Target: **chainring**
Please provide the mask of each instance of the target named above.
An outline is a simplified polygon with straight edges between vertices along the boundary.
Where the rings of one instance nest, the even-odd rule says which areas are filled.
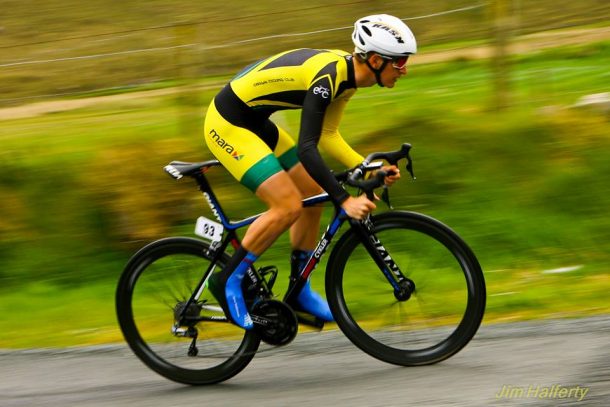
[[[250,312],[254,325],[254,330],[259,336],[263,342],[275,346],[280,346],[288,344],[296,337],[298,329],[298,321],[294,312],[288,305],[281,301],[264,299],[258,302],[253,306]]]

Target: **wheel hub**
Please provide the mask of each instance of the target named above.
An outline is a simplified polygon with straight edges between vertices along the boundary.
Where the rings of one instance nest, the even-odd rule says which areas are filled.
[[[405,301],[409,300],[412,294],[415,290],[415,283],[409,279],[404,279],[400,284],[400,289],[394,292],[395,298],[400,301]]]

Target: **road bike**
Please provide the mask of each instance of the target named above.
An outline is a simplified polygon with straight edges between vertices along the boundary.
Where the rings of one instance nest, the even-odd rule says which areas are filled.
[[[340,206],[334,205],[334,213],[315,250],[280,302],[272,291],[277,275],[277,267],[249,267],[242,289],[254,324],[253,330],[243,330],[230,322],[208,288],[207,281],[211,275],[224,267],[230,257],[230,250],[241,245],[237,231],[251,224],[260,214],[237,221],[228,218],[206,177],[208,171],[222,165],[216,160],[195,163],[173,161],[164,170],[176,180],[187,177],[195,180],[217,221],[201,217],[196,222],[196,234],[204,238],[178,237],[164,238],[146,245],[129,260],[119,281],[116,293],[116,309],[120,326],[126,341],[137,357],[152,370],[173,381],[193,385],[218,383],[235,376],[249,364],[257,352],[261,341],[274,346],[286,345],[295,338],[300,323],[322,328],[320,321],[302,314],[297,315],[286,303],[298,292],[328,250],[335,236],[344,224],[350,225],[333,246],[326,265],[325,288],[328,302],[338,328],[360,349],[379,360],[402,366],[428,365],[447,359],[462,349],[475,335],[484,314],[486,294],[483,272],[472,250],[452,229],[431,217],[418,213],[391,209],[387,188],[381,196],[391,210],[359,220],[349,218]],[[384,186],[383,159],[393,165],[404,159],[409,172],[414,179],[410,144],[404,143],[398,151],[372,153],[356,168],[334,175],[346,188],[353,187],[375,200],[374,189]],[[331,202],[327,193],[303,199],[304,208]]]

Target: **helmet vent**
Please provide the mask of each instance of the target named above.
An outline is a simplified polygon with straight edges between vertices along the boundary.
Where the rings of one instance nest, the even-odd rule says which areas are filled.
[[[362,26],[362,30],[370,37],[372,37],[372,33],[368,27],[364,26]]]
[[[358,36],[359,42],[364,46],[366,46],[366,43],[365,42],[359,34]]]

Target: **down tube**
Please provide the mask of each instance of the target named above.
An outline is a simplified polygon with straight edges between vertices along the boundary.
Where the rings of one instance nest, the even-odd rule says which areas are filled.
[[[315,249],[302,270],[295,284],[294,283],[285,296],[284,301],[288,301],[294,293],[298,293],[303,286],[310,275],[330,245],[330,243],[335,235],[347,218],[345,211],[341,208],[336,211],[335,215]]]

